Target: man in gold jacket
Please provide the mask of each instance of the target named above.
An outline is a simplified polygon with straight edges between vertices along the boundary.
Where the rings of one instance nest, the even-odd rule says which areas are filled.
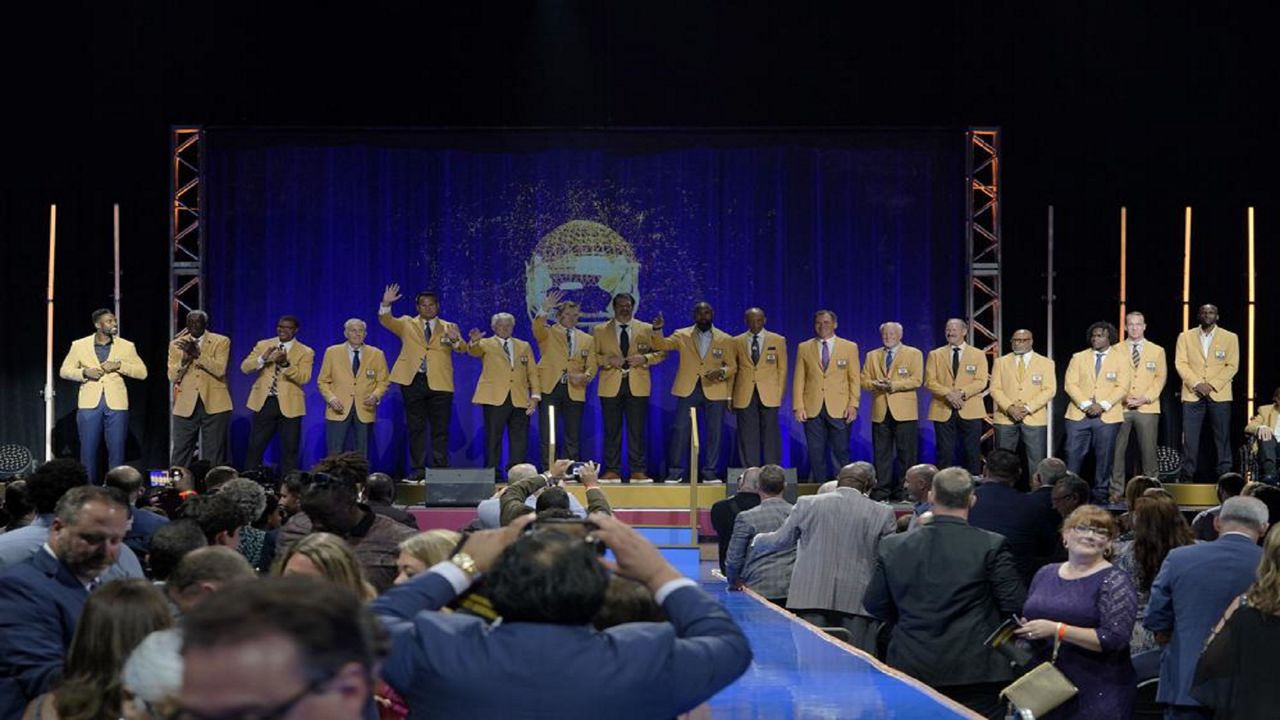
[[[557,429],[556,452],[559,458],[580,459],[580,430],[587,388],[596,373],[597,361],[592,335],[576,328],[581,309],[576,302],[563,300],[563,292],[548,293],[532,325],[539,355],[536,384],[542,396],[539,426],[542,449],[543,467],[550,468],[555,458],[550,458],[550,407],[555,407],[555,413],[563,430]],[[556,308],[556,322],[551,325],[547,325],[547,316]]]
[[[1064,377],[1064,388],[1070,400],[1065,414],[1066,446],[1068,470],[1081,476],[1085,457],[1092,449],[1095,459],[1093,498],[1096,504],[1107,504],[1110,500],[1111,474],[1116,436],[1123,420],[1124,400],[1131,386],[1132,370],[1130,359],[1122,350],[1115,348],[1119,340],[1117,327],[1107,322],[1095,322],[1088,329],[1090,348],[1073,354]]]
[[[650,367],[663,361],[666,354],[654,347],[652,325],[635,319],[636,300],[630,293],[619,293],[612,298],[613,319],[593,327],[592,334],[599,372],[598,393],[601,403],[604,438],[604,472],[598,480],[602,483],[620,483],[622,467],[621,447],[623,422],[625,416],[628,439],[628,459],[631,483],[652,483],[646,469],[646,426],[650,391]]]
[[[367,324],[359,318],[350,318],[343,325],[346,342],[328,347],[323,357],[321,369],[317,379],[317,387],[326,404],[325,423],[326,455],[335,455],[345,451],[348,437],[353,434],[354,451],[367,458],[368,439],[371,428],[376,418],[376,409],[389,387],[389,372],[384,353],[379,349],[365,343]]]
[[[1257,413],[1249,422],[1244,432],[1256,440],[1262,482],[1272,485],[1277,484],[1276,454],[1277,436],[1280,431],[1280,387],[1273,393],[1273,403],[1259,407]]]
[[[885,322],[880,327],[883,346],[869,352],[862,368],[862,388],[872,393],[872,441],[877,480],[871,496],[877,500],[904,500],[903,474],[918,462],[918,390],[923,383],[924,365],[921,350],[902,344],[903,326],[896,322]],[[901,474],[895,474],[895,455]]]
[[[266,448],[278,430],[280,439],[280,469],[283,476],[299,466],[302,418],[305,414],[305,398],[304,387],[311,379],[314,361],[314,350],[295,339],[299,326],[297,318],[286,314],[277,322],[277,337],[260,340],[241,363],[242,373],[257,376],[250,392],[246,406],[253,411],[246,463],[248,469],[261,467]]]
[[[815,337],[799,344],[793,376],[793,416],[804,427],[810,466],[810,482],[823,483],[832,477],[829,455],[834,458],[836,470],[849,464],[849,428],[857,415],[861,393],[859,353],[856,343],[837,337],[838,319],[832,310],[818,310],[814,316]]]
[[[964,320],[953,318],[946,322],[943,331],[948,344],[931,351],[926,361],[925,386],[932,396],[928,418],[934,423],[937,454],[937,467],[942,468],[957,465],[963,467],[976,477],[981,472],[980,453],[980,441],[986,412],[983,395],[989,380],[988,361],[984,351],[967,344],[968,324]],[[954,462],[957,448],[963,450],[964,462],[960,464]]]
[[[405,410],[411,470],[409,480],[422,480],[425,476],[429,426],[432,468],[448,467],[448,440],[454,390],[452,353],[463,353],[468,349],[456,325],[439,317],[440,301],[438,294],[427,291],[419,292],[415,298],[416,316],[392,316],[391,305],[401,297],[399,285],[392,283],[385,288],[378,314],[380,324],[398,336],[402,343],[400,352],[392,367],[390,381],[400,385]]]
[[[230,338],[208,331],[208,314],[201,310],[192,310],[187,315],[185,328],[169,346],[167,368],[168,379],[174,384],[172,466],[189,467],[199,440],[201,457],[215,466],[229,464],[226,446],[232,403],[227,383],[226,372],[230,354]]]
[[[1036,471],[1038,464],[1047,456],[1047,422],[1057,388],[1055,363],[1051,359],[1033,352],[1034,336],[1028,329],[1018,329],[1011,336],[1011,352],[996,359],[993,366],[990,392],[994,407],[993,420],[996,446],[1016,453],[1020,439],[1025,451],[1028,477]]]
[[[1180,334],[1176,347],[1175,366],[1182,381],[1183,433],[1183,452],[1182,481],[1193,482],[1196,474],[1201,436],[1205,417],[1208,416],[1216,450],[1216,476],[1231,471],[1230,422],[1233,380],[1239,366],[1239,344],[1236,334],[1218,327],[1219,311],[1215,305],[1205,303],[1198,310],[1199,327],[1190,329]]]
[[[737,371],[734,380],[732,404],[737,420],[739,445],[739,460],[741,467],[758,467],[770,464],[781,465],[781,438],[778,412],[786,386],[788,366],[787,342],[785,337],[765,329],[766,317],[762,309],[752,307],[743,314],[747,331],[735,337]]]
[[[1126,340],[1119,349],[1129,358],[1132,369],[1131,385],[1124,401],[1124,417],[1117,440],[1111,480],[1111,498],[1118,501],[1123,495],[1129,475],[1127,471],[1127,454],[1131,432],[1135,431],[1140,450],[1142,474],[1152,477],[1159,475],[1157,444],[1161,408],[1160,396],[1167,380],[1168,367],[1164,349],[1145,337],[1146,322],[1142,312],[1126,313]]]
[[[529,418],[536,410],[541,397],[536,386],[536,366],[529,343],[512,336],[516,320],[510,313],[500,312],[491,317],[491,328],[496,335],[486,338],[481,330],[473,328],[470,333],[467,351],[471,356],[482,359],[482,370],[471,402],[482,406],[486,439],[485,450],[486,467],[493,467],[498,480],[503,479],[507,468],[527,461]],[[504,430],[508,438],[509,458],[506,464],[502,464],[502,443]]]
[[[690,480],[684,473],[690,461],[690,408],[697,408],[699,428],[706,440],[702,447],[703,461],[699,470],[700,481],[711,483],[720,483],[718,468],[724,411],[730,398],[737,361],[733,338],[713,326],[714,312],[710,304],[704,301],[695,304],[692,313],[694,324],[678,330],[668,338],[662,336],[663,319],[660,313],[653,322],[654,347],[659,350],[678,352],[680,361],[671,392],[677,399],[676,411],[669,453],[666,483],[677,483]]]
[[[109,468],[124,465],[124,455],[129,423],[128,398],[124,378],[143,380],[147,377],[147,369],[131,342],[118,337],[118,325],[115,315],[108,309],[97,309],[90,315],[96,331],[91,335],[74,341],[59,370],[63,379],[80,383],[77,405],[77,425],[80,442],[80,458],[92,482],[98,482],[98,452],[105,436]]]

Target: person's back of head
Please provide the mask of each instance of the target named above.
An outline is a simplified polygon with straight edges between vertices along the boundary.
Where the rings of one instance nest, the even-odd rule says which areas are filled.
[[[60,498],[70,489],[88,484],[88,476],[84,467],[77,461],[65,458],[60,458],[46,462],[35,469],[28,478],[28,491],[32,505],[39,516],[53,513]]]
[[[374,668],[385,647],[383,631],[360,599],[348,589],[318,578],[293,576],[236,583],[226,586],[184,618],[182,706],[199,717],[240,717],[295,700],[292,716],[324,720],[361,717],[372,694]],[[243,662],[246,657],[255,658],[252,666]],[[235,694],[225,692],[228,686],[238,688]]]
[[[389,505],[394,502],[396,494],[396,488],[394,480],[386,473],[376,472],[369,475],[365,484],[365,497],[370,504]]]
[[[784,493],[786,486],[786,480],[785,473],[782,467],[774,464],[770,464],[762,467],[759,472],[759,484],[760,492],[763,496],[774,497],[780,496]]]
[[[128,498],[135,499],[145,487],[146,481],[141,472],[131,466],[123,465],[110,469],[103,478],[103,484],[107,487],[115,488]]]
[[[864,461],[857,461],[844,466],[839,472],[836,478],[837,487],[852,488],[866,495],[876,483],[876,475],[874,465]]]
[[[1011,486],[1015,484],[1021,475],[1020,461],[1016,453],[1002,448],[998,448],[991,451],[986,457],[985,476],[988,480],[996,481]]]
[[[550,487],[539,493],[536,499],[535,512],[541,513],[544,511],[554,509],[563,509],[567,510],[571,507],[568,493],[564,488],[556,487]]]
[[[1134,507],[1136,500],[1144,494],[1148,489],[1157,488],[1163,488],[1163,484],[1157,479],[1149,476],[1141,475],[1136,475],[1126,483],[1124,493],[1127,508],[1131,511]]]
[[[323,473],[340,478],[349,484],[353,488],[358,488],[364,484],[370,473],[369,462],[362,454],[355,452],[344,452],[325,457],[316,463],[312,468],[312,473]]]
[[[536,467],[529,463],[520,463],[511,467],[507,472],[507,479],[508,483],[515,482],[533,477],[539,474]]]
[[[974,485],[973,478],[966,469],[959,467],[948,467],[939,471],[934,476],[930,497],[935,515],[950,513],[966,515],[974,500]]]
[[[653,594],[643,584],[613,574],[610,578],[606,592],[604,604],[592,620],[592,624],[598,631],[619,625],[634,622],[663,622],[667,620],[666,614],[654,599]]]
[[[190,497],[182,506],[182,517],[194,520],[201,528],[209,545],[238,545],[238,532],[243,525],[244,513],[231,497],[220,494]]]
[[[372,599],[377,593],[367,581],[365,572],[351,547],[341,538],[331,533],[313,532],[294,543],[276,559],[271,574],[279,576],[305,575],[323,578],[348,589],[365,599]]]
[[[34,513],[34,508],[31,502],[27,482],[24,478],[10,482],[5,486],[4,497],[4,511],[9,515],[8,529],[19,527],[26,523],[26,517]]]
[[[204,533],[199,524],[194,519],[179,519],[158,527],[152,537],[147,558],[150,579],[158,581],[166,581],[184,557],[194,550],[208,546]]]
[[[837,480],[830,480],[821,484],[815,492],[816,495],[822,495],[834,492],[838,486]]]
[[[461,537],[460,533],[451,530],[441,529],[434,529],[413,535],[400,543],[399,548],[402,553],[406,553],[418,560],[427,569],[442,561],[448,560],[454,547],[456,547]]]
[[[757,467],[749,467],[744,470],[738,484],[737,491],[745,493],[758,493],[761,468]]]
[[[591,622],[604,603],[608,581],[608,577],[593,546],[582,539],[556,530],[537,530],[523,535],[503,551],[486,577],[486,590],[495,610],[507,622],[528,622],[567,625],[581,625]]]
[[[1237,496],[1241,494],[1246,484],[1245,478],[1242,474],[1234,472],[1230,472],[1220,475],[1217,484],[1217,494],[1220,502],[1224,501],[1228,498]]]
[[[54,692],[55,706],[59,718],[79,718],[120,717],[123,698],[120,679],[120,672],[129,654],[150,632],[167,628],[172,624],[168,606],[159,589],[143,579],[122,579],[108,582],[89,595],[76,627],[66,659],[62,681]]]
[[[1265,616],[1280,615],[1280,532],[1270,532],[1267,537],[1263,549],[1263,553],[1256,575],[1256,580],[1246,593],[1249,605]]]
[[[1060,480],[1067,475],[1068,470],[1064,461],[1055,457],[1046,457],[1037,464],[1036,473],[1040,486],[1053,486]]]
[[[1257,539],[1265,534],[1271,521],[1269,506],[1262,500],[1256,497],[1236,496],[1225,501],[1215,523],[1220,535],[1230,532],[1240,532]],[[1280,496],[1280,489],[1276,492]]]
[[[1155,577],[1169,551],[1174,548],[1192,544],[1194,536],[1190,527],[1172,498],[1165,495],[1144,495],[1135,501],[1131,517],[1134,534],[1133,552],[1137,571],[1133,580],[1141,592],[1148,592]]]
[[[165,590],[183,612],[187,612],[211,593],[229,583],[257,578],[256,573],[245,557],[236,550],[221,546],[206,546],[187,553],[168,577]]]
[[[205,476],[204,482],[205,492],[210,493],[220,490],[223,485],[230,481],[239,477],[238,472],[234,467],[223,465],[214,467],[209,469]]]
[[[243,526],[251,525],[259,521],[267,507],[267,498],[265,489],[258,483],[252,480],[241,478],[232,478],[221,485],[217,495],[229,502],[239,510]]]
[[[1089,504],[1091,493],[1091,489],[1089,483],[1073,473],[1067,473],[1054,487],[1052,496],[1055,508],[1064,518],[1077,507]]]

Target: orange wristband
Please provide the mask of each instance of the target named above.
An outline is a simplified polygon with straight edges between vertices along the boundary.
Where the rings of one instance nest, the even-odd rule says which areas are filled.
[[[1057,637],[1060,642],[1065,639],[1067,629],[1067,625],[1063,623],[1059,622],[1057,625]]]

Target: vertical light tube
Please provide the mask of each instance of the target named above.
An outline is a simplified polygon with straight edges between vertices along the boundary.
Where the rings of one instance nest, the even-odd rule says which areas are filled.
[[[1119,322],[1117,326],[1119,330],[1119,336],[1122,341],[1125,337],[1125,318],[1127,311],[1127,210],[1123,205],[1120,209],[1120,251]]]
[[[1185,209],[1184,224],[1184,258],[1182,304],[1182,330],[1190,328],[1189,317],[1190,289],[1191,255],[1192,208],[1188,205]]]
[[[1255,291],[1255,216],[1254,207],[1248,207],[1247,212],[1248,285],[1248,326],[1247,349],[1247,417],[1253,417],[1255,397],[1255,375],[1254,371],[1255,341],[1256,300]]]
[[[119,334],[122,322],[120,317],[121,307],[121,261],[120,238],[120,208],[117,202],[113,207],[113,229],[114,263],[114,312],[117,323],[117,332]]]
[[[54,459],[53,434],[55,409],[54,404],[53,372],[54,316],[54,283],[56,232],[56,204],[50,206],[50,218],[48,248],[48,274],[46,298],[47,316],[46,355],[46,381],[44,390],[45,410],[45,461]]]

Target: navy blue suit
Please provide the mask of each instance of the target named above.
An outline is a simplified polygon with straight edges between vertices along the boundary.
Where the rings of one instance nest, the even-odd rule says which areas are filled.
[[[1233,600],[1252,584],[1263,550],[1245,536],[1233,533],[1221,536],[1216,541],[1175,548],[1169,552],[1153,584],[1143,625],[1154,633],[1172,633],[1171,642],[1163,649],[1157,698],[1160,702],[1188,706],[1200,705],[1190,694],[1196,663],[1212,629]]]
[[[33,698],[51,689],[60,677],[64,659],[88,594],[86,587],[52,555],[42,548],[28,558],[0,572],[0,718],[20,718],[26,705]]]
[[[1049,561],[1057,544],[1057,527],[1058,515],[1051,508],[1047,509],[1029,494],[1025,494],[1002,482],[988,481],[979,484],[975,491],[978,500],[970,511],[969,522],[972,526],[1000,534],[1008,540],[1014,561],[1025,586],[1029,585],[1037,570]]]
[[[151,511],[129,508],[131,526],[124,539],[124,543],[139,557],[143,557],[149,554],[149,548],[152,536],[157,529],[170,521],[166,518]]]
[[[590,627],[515,622],[490,626],[475,616],[434,612],[455,597],[454,587],[438,572],[427,572],[387,591],[370,606],[392,633],[393,647],[382,669],[382,677],[407,700],[411,718],[542,718],[551,719],[597,717],[615,720],[671,718],[696,706],[743,674],[753,657],[744,634],[717,601],[695,586],[672,590],[662,604],[670,623],[630,623],[599,632]]]

